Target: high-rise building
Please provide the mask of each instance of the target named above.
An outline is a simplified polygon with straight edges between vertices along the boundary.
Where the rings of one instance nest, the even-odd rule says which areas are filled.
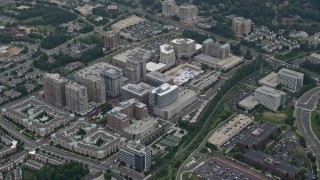
[[[165,44],[160,46],[160,57],[159,62],[167,65],[167,67],[171,67],[171,66],[175,65],[176,61],[176,58],[174,48],[172,45]]]
[[[280,106],[284,107],[285,106],[286,98],[286,94],[283,92],[273,88],[267,86],[264,86],[260,87],[255,90],[255,99],[261,104],[267,108],[274,111],[277,111]]]
[[[227,43],[222,45],[217,42],[215,42],[211,39],[208,39],[203,42],[203,54],[209,55],[222,60],[225,59],[227,59],[230,55],[230,45],[228,44]]]
[[[126,77],[128,78],[129,82],[136,83],[143,81],[145,77],[146,71],[146,59],[141,55],[139,54],[135,54],[137,55],[131,57],[127,59],[126,64]]]
[[[127,165],[131,166],[138,171],[142,172],[143,171],[147,169],[151,166],[152,158],[152,152],[151,148],[147,147],[144,146],[144,145],[133,142],[130,142],[122,147],[119,151],[119,155],[118,153],[119,160],[123,162]]]
[[[170,17],[176,15],[177,11],[177,6],[174,0],[166,0],[162,2],[162,15],[165,17]]]
[[[67,83],[65,88],[66,94],[66,108],[70,111],[74,112],[78,114],[84,115],[88,113],[89,109],[88,100],[87,89],[85,86],[77,84],[78,83],[72,82],[68,82],[70,83]]]
[[[279,82],[282,86],[282,88],[287,89],[293,92],[298,92],[301,88],[303,86],[304,74],[288,69],[284,68],[282,68],[278,73],[278,80]]]
[[[174,50],[176,54],[176,56],[180,58],[181,57],[189,57],[195,53],[196,49],[196,44],[194,40],[190,39],[185,39],[181,38],[183,39],[175,39],[170,42],[173,44]]]
[[[190,4],[184,4],[186,5],[181,5],[178,9],[178,18],[179,16],[180,20],[185,21],[189,21],[196,20],[198,15],[198,10],[197,6]]]
[[[234,33],[236,37],[242,37],[243,35],[247,35],[251,32],[252,22],[250,19],[246,19],[242,17],[237,17],[233,19],[232,24],[232,30]]]
[[[104,104],[106,101],[106,92],[105,85],[101,77],[100,73],[105,69],[112,67],[117,68],[107,63],[101,62],[100,62],[79,71],[74,75],[74,80],[78,83],[83,85],[87,87],[88,97],[89,100],[98,104]]]
[[[120,43],[120,35],[118,31],[112,31],[114,30],[106,32],[104,39],[104,47],[107,49],[113,49],[118,47]]]
[[[58,74],[54,74],[47,73],[44,77],[44,92],[45,98],[47,102],[56,106],[62,107],[66,105],[66,101],[65,99],[66,95],[65,94],[65,90],[66,80],[63,78]]]
[[[121,88],[123,84],[123,74],[121,70],[117,68],[115,68],[109,67],[111,68],[104,69],[100,74],[105,86],[106,94],[107,96],[112,98],[119,97],[121,94]]]

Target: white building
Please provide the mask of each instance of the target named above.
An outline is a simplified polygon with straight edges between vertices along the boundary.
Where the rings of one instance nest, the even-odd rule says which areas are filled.
[[[171,67],[171,66],[175,65],[176,61],[176,58],[174,48],[172,45],[165,44],[160,46],[160,58],[159,62],[165,64],[166,64],[167,67]]]
[[[176,15],[177,11],[177,6],[174,0],[165,0],[164,2],[163,0],[162,7],[162,15],[165,17],[171,17],[175,15]]]
[[[196,51],[196,44],[194,40],[190,39],[186,39],[180,38],[182,39],[175,39],[170,42],[172,43],[176,54],[179,58],[184,56],[185,57],[189,57],[195,53]]]
[[[267,108],[274,111],[277,111],[280,106],[285,106],[286,98],[286,94],[283,92],[267,86],[264,86],[257,88],[255,92],[255,99],[261,104]]]
[[[294,92],[298,92],[301,88],[303,86],[304,74],[295,71],[289,70],[291,69],[282,68],[278,73],[278,80],[282,86],[284,88]]]
[[[309,62],[313,64],[320,64],[320,54],[313,53],[307,58],[308,62]]]
[[[190,4],[184,4],[186,5],[181,5],[178,9],[178,18],[179,16],[180,20],[185,21],[193,21],[197,19],[198,14],[198,10],[197,6]]]
[[[170,85],[166,83],[157,88],[152,91],[153,96],[154,100],[154,105],[160,108],[166,106],[167,106],[171,104],[179,98],[179,87],[176,85]]]

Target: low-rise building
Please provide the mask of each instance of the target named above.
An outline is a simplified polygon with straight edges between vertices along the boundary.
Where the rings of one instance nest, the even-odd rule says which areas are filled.
[[[279,90],[274,89],[267,86],[264,86],[257,88],[255,92],[255,99],[261,104],[267,108],[273,111],[277,111],[280,106],[284,107],[286,102],[286,94],[283,92]]]
[[[60,130],[58,132],[51,135],[51,141],[56,145],[58,144],[64,148],[86,156],[93,157],[98,159],[102,159],[110,155],[115,152],[124,144],[126,139],[121,137],[118,135],[107,131],[103,128],[99,128],[96,124],[91,124],[84,121],[80,119],[75,123],[68,127]],[[86,131],[79,134],[80,129]]]
[[[216,130],[209,139],[208,142],[217,146],[218,147],[220,147],[228,141],[233,137],[240,132],[250,124],[253,122],[253,117],[249,117],[242,114],[239,114],[239,115],[235,117],[231,120],[224,124]]]
[[[250,149],[259,147],[271,137],[272,133],[276,131],[278,128],[278,126],[271,124],[262,124],[264,125],[260,125],[256,128],[251,130],[251,133],[245,135],[245,137],[244,137],[237,142],[237,144],[246,148]]]
[[[41,136],[44,136],[52,133],[57,128],[68,123],[74,119],[74,114],[69,114],[69,113],[57,108],[42,101],[33,96],[31,97],[10,103],[5,105],[1,110],[1,114],[6,117],[11,119],[16,123],[20,124],[25,127],[29,130]]]
[[[248,162],[257,165],[265,170],[282,178],[289,179],[294,179],[298,174],[301,170],[301,169],[295,166],[285,162],[278,160],[275,159],[269,155],[263,153],[258,151],[248,151],[243,155],[243,159]]]
[[[213,71],[202,74],[198,78],[191,80],[191,82],[187,84],[187,87],[192,90],[198,92],[203,90],[208,87],[214,83],[218,81],[219,77],[221,76],[221,72]]]
[[[278,78],[278,74],[274,72],[272,72],[266,76],[258,81],[259,84],[262,85],[268,86],[274,88],[276,88],[279,84]]]
[[[227,71],[235,67],[243,62],[245,62],[244,61],[243,57],[233,56],[229,56],[228,58],[221,60],[217,58],[204,54],[200,54],[194,57],[194,58],[197,62],[205,64],[217,70],[226,71]]]
[[[278,79],[279,83],[283,86],[281,87],[284,88],[294,92],[298,92],[301,88],[303,86],[304,74],[288,69],[284,68],[282,68],[278,73]]]

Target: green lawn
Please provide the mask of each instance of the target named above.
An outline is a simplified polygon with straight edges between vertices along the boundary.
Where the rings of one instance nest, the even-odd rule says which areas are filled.
[[[53,32],[55,29],[55,27],[48,25],[37,25],[36,28],[38,28],[39,31],[44,32],[42,31]]]
[[[37,17],[31,17],[23,20],[17,21],[24,24],[28,24],[36,21],[37,22],[42,22],[43,20],[44,19],[40,16],[35,16]]]
[[[194,175],[189,172],[187,172],[183,174],[182,179],[183,180],[199,180],[202,179]]]
[[[316,116],[318,112],[313,111],[311,114],[311,125],[313,133],[317,136],[318,140],[320,140],[320,127],[318,124],[317,126],[316,120]]]
[[[287,115],[284,113],[280,112],[276,112],[266,111],[268,112],[258,113],[256,114],[255,118],[258,122],[260,120],[268,122],[275,124],[285,124],[285,119],[286,121]]]

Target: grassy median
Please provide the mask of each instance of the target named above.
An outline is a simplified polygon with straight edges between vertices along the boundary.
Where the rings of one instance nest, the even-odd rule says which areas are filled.
[[[311,114],[311,127],[313,132],[316,136],[318,139],[319,141],[320,139],[320,116],[319,112],[315,111],[314,110]]]

